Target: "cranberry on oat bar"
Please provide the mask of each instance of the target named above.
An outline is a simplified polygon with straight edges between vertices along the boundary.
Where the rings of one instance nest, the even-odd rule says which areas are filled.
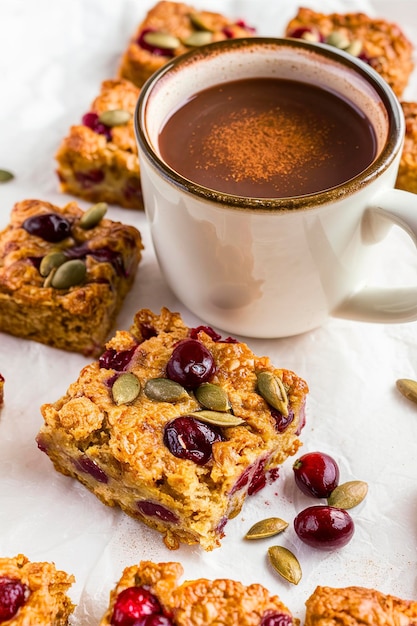
[[[162,533],[168,548],[177,548],[180,543],[199,544],[208,551],[219,546],[228,520],[238,514],[247,496],[255,493],[278,476],[278,469],[288,456],[296,453],[300,445],[298,435],[304,424],[304,405],[308,389],[306,383],[291,371],[275,368],[267,357],[258,357],[245,344],[229,338],[223,339],[209,327],[188,328],[178,314],[162,309],[160,316],[144,309],[137,313],[131,330],[117,332],[98,361],[85,367],[64,396],[54,403],[42,406],[44,422],[37,439],[39,448],[49,456],[58,471],[76,478],[106,504],[122,508],[126,513]]]
[[[53,563],[41,562],[31,562],[24,555],[20,554],[13,558],[0,558],[0,623],[15,626],[67,626],[69,617],[75,608],[67,594],[68,590],[74,582],[74,577],[62,571],[57,570]]]
[[[228,579],[220,579],[210,580],[202,578],[179,583],[179,579],[183,572],[182,566],[178,562],[156,563],[143,561],[137,565],[125,568],[115,588],[111,591],[109,606],[99,626],[121,626],[136,623],[146,626],[208,626],[221,624],[225,626],[295,626],[298,622],[278,597],[259,584],[253,584],[246,586],[239,582]]]
[[[12,210],[9,224],[0,234],[0,331],[46,344],[50,346],[91,356],[100,354],[125,297],[132,285],[141,255],[142,244],[140,233],[133,227],[107,219],[104,215],[107,207],[104,203],[94,205],[84,212],[74,201],[61,208],[42,200],[25,200],[15,204]]]
[[[143,209],[138,156],[133,124],[134,112],[140,90],[127,80],[107,80],[102,83],[100,93],[92,103],[89,110],[85,112],[79,124],[71,126],[68,134],[62,142],[56,154],[58,176],[62,192],[71,194],[92,202],[106,202],[128,208]]]
[[[148,77],[172,58],[198,46],[217,41],[233,38],[253,36],[255,30],[242,20],[234,20],[221,14],[202,10],[198,11],[191,6],[180,2],[174,2],[167,0],[162,0],[153,7],[139,26],[122,58],[119,69],[119,76],[128,80],[141,87]]]
[[[324,14],[303,7],[298,10],[296,15],[287,25],[285,31],[287,37],[301,38],[314,42],[320,43],[324,42],[349,52],[370,65],[387,81],[397,96],[401,97],[413,69],[413,46],[398,25],[379,18],[372,18],[363,13],[329,14]]]

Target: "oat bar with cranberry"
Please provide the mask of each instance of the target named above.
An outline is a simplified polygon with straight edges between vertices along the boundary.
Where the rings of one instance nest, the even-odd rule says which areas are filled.
[[[330,44],[346,51],[361,59],[375,69],[389,84],[397,96],[401,97],[413,69],[413,46],[399,26],[383,19],[370,17],[363,13],[327,14],[316,12],[308,8],[299,8],[297,15],[286,25],[285,34],[288,37],[302,38],[313,42]]]
[[[335,588],[318,586],[306,602],[306,609],[305,626],[337,626],[344,624],[351,626],[397,626],[402,625],[413,626],[417,625],[417,602],[404,600],[375,590],[355,586],[344,588]]]
[[[410,192],[417,193],[417,103],[411,102],[400,102],[404,113],[406,128],[404,144],[396,184],[397,188]]]
[[[71,194],[91,202],[105,202],[126,208],[143,209],[143,205],[138,156],[133,123],[135,106],[139,95],[139,89],[126,80],[107,80],[102,83],[100,93],[91,104],[89,111],[85,112],[79,124],[71,126],[68,134],[61,143],[56,154],[57,168],[60,190],[64,193]]]
[[[165,626],[209,626],[213,625],[232,626],[291,626],[300,623],[293,618],[289,610],[276,595],[272,595],[266,588],[257,583],[246,586],[239,582],[228,579],[209,580],[205,578],[189,580],[180,584],[179,580],[183,573],[183,567],[178,562],[155,563],[148,561],[143,561],[136,565],[125,568],[116,586],[110,593],[109,607],[98,626],[112,626],[131,623],[136,619],[141,623],[141,618],[148,616],[144,623]]]
[[[137,29],[122,57],[118,72],[119,76],[128,80],[141,87],[148,77],[172,58],[180,55],[198,46],[217,41],[233,38],[254,36],[254,28],[247,26],[243,20],[234,20],[221,14],[203,10],[198,10],[187,4],[162,0],[155,5],[148,13]]]
[[[95,356],[101,353],[124,300],[133,282],[141,254],[142,245],[140,233],[136,228],[105,218],[107,205],[98,203],[84,212],[74,201],[61,208],[48,202],[28,199],[15,204],[11,212],[9,225],[0,233],[0,331],[69,351],[79,352],[87,356]]]
[[[25,556],[20,554],[13,558],[0,558],[0,622],[12,626],[67,626],[69,618],[75,608],[67,594],[68,590],[75,581],[74,577],[62,571],[57,570],[53,563],[43,562],[32,562]]]
[[[257,357],[247,345],[231,338],[223,339],[209,327],[188,328],[179,315],[163,308],[159,316],[145,309],[137,313],[130,331],[118,331],[108,343],[99,360],[85,367],[63,397],[40,408],[45,422],[37,438],[39,448],[47,454],[58,471],[78,479],[104,503],[111,506],[117,505],[131,516],[162,533],[167,547],[174,549],[181,543],[199,544],[207,551],[220,545],[228,519],[238,514],[246,498],[277,478],[279,466],[299,449],[300,443],[298,436],[304,424],[304,412],[307,384],[293,372],[275,367],[267,356]]]

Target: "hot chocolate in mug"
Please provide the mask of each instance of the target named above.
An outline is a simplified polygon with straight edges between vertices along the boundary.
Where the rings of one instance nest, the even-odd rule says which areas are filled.
[[[348,54],[327,46],[289,39],[253,38],[231,40],[203,46],[166,64],[147,81],[140,94],[135,119],[145,209],[157,258],[169,286],[182,303],[202,320],[226,332],[257,338],[278,338],[302,333],[322,325],[329,316],[372,322],[404,322],[417,320],[417,287],[367,287],[370,254],[395,223],[417,240],[417,195],[394,189],[405,133],[401,107],[389,86],[372,68]]]

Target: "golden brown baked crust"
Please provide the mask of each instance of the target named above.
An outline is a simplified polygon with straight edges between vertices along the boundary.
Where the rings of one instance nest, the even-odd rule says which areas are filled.
[[[411,102],[402,102],[401,105],[404,113],[406,128],[404,144],[396,184],[397,188],[410,192],[417,193],[417,103]]]
[[[224,626],[261,626],[263,617],[275,615],[281,617],[280,624],[287,626],[298,624],[298,620],[292,618],[290,611],[281,601],[278,596],[273,596],[262,586],[256,583],[245,587],[242,583],[228,579],[209,580],[204,578],[177,583],[184,571],[180,563],[172,562],[155,564],[144,560],[139,565],[126,567],[116,587],[111,591],[109,607],[98,626],[109,626],[118,595],[124,590],[133,587],[144,586],[149,588],[159,601],[163,610],[173,626],[207,626],[220,624]]]
[[[67,626],[69,617],[75,608],[66,592],[75,581],[74,577],[62,571],[57,570],[53,563],[41,562],[30,562],[24,555],[20,554],[13,558],[0,558],[0,580],[5,579],[17,580],[27,586],[27,599],[12,619],[6,620],[5,625],[22,626]]]
[[[0,234],[0,331],[65,350],[80,352],[88,356],[97,355],[101,352],[124,299],[132,284],[141,255],[142,244],[140,234],[135,228],[104,218],[93,228],[85,229],[80,227],[80,218],[84,213],[74,201],[61,208],[45,201],[28,199],[15,204],[12,210],[9,224]],[[81,283],[68,288],[56,288],[46,285],[47,278],[41,275],[40,264],[43,258],[52,251],[65,252],[69,259],[78,258],[85,261],[86,277]],[[23,226],[25,221],[52,214],[65,219],[70,225],[70,235],[60,242],[52,243],[37,235],[29,232]]]
[[[190,36],[204,31],[211,42],[232,38],[253,36],[255,29],[248,27],[242,20],[235,21],[221,14],[205,11],[199,11],[187,4],[162,0],[153,7],[139,26],[122,58],[119,69],[119,76],[128,80],[141,87],[148,77],[172,58],[180,55],[194,47],[190,42]],[[170,49],[154,48],[143,43],[143,34],[149,30],[174,36],[178,41],[178,45]]]
[[[377,71],[389,84],[397,96],[401,97],[413,69],[413,46],[398,26],[383,19],[369,17],[364,13],[328,14],[319,13],[307,8],[300,8],[297,14],[287,25],[285,32],[286,36],[295,36],[297,29],[313,27],[324,39],[336,31],[345,36],[351,43],[354,39],[361,43],[360,57]]]
[[[210,329],[189,329],[178,314],[163,308],[159,316],[145,309],[138,312],[130,332],[120,330],[107,344],[107,350],[99,361],[85,367],[63,397],[53,404],[46,404],[41,409],[45,423],[38,436],[38,446],[46,452],[58,470],[79,480],[106,504],[119,506],[128,514],[164,534],[165,543],[170,548],[177,548],[180,542],[191,544],[198,543],[207,551],[219,546],[224,533],[223,528],[228,519],[238,514],[247,495],[263,487],[266,481],[277,478],[278,468],[288,456],[296,453],[300,445],[298,435],[304,423],[304,404],[308,389],[306,383],[292,372],[274,367],[268,358],[255,356],[246,344],[212,338]],[[223,388],[227,393],[234,415],[244,420],[244,424],[220,429],[224,440],[213,443],[209,460],[200,466],[192,460],[175,457],[164,442],[164,431],[166,424],[177,417],[187,415],[202,408],[192,390],[178,401],[156,401],[148,398],[143,390],[148,380],[161,377],[166,379],[166,366],[178,342],[191,337],[202,343],[213,356],[216,370],[211,382]],[[257,391],[257,373],[261,371],[271,372],[282,380],[289,402],[289,420],[282,425],[280,413],[274,412]],[[116,405],[110,388],[122,370],[134,373],[140,382],[141,392],[131,404]],[[129,361],[121,370],[106,361],[108,355],[129,351]]]
[[[0,372],[0,408],[3,406],[4,402],[4,378]]]
[[[57,168],[61,191],[77,196],[92,202],[102,201],[119,205],[125,208],[143,209],[138,156],[134,133],[133,116],[139,92],[137,87],[125,80],[107,80],[102,83],[100,93],[91,105],[89,113],[100,115],[105,111],[126,110],[131,116],[127,123],[107,128],[100,127],[106,134],[98,132],[82,123],[71,127],[67,136],[62,142],[56,154]]]
[[[378,591],[355,586],[344,588],[318,587],[306,602],[306,613],[305,626],[415,626],[417,622],[417,602],[404,600],[390,595],[386,595]]]

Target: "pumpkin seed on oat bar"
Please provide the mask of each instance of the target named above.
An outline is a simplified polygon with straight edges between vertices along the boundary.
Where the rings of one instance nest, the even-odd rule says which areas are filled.
[[[113,384],[112,389],[112,394],[114,402],[118,405],[132,403],[139,396],[141,389],[141,385],[139,380],[136,375],[130,372],[127,372],[120,375]]]
[[[113,110],[109,110],[102,112],[99,116],[98,121],[110,127],[118,126],[122,126],[128,123],[132,116],[130,112],[126,110],[122,109],[115,109]]]
[[[85,230],[89,230],[93,228],[98,225],[106,213],[108,209],[108,204],[104,202],[100,202],[93,205],[86,210],[80,219],[79,226]]]
[[[56,289],[66,289],[80,284],[84,281],[87,272],[85,263],[78,259],[71,259],[60,265],[56,269],[52,277],[50,285],[51,286]]]
[[[262,371],[257,374],[257,386],[259,394],[263,397],[266,402],[274,408],[280,411],[284,416],[288,416],[288,398],[283,384],[280,378],[267,371]]]
[[[173,35],[169,33],[164,32],[160,31],[149,31],[144,34],[143,39],[147,44],[163,49],[174,50],[179,47],[181,43],[179,39]]]
[[[209,424],[224,427],[240,426],[246,422],[244,420],[229,413],[225,412],[214,411],[208,410],[201,410],[190,413],[191,416],[201,421]]]
[[[230,410],[231,406],[226,391],[218,385],[211,383],[202,383],[195,391],[196,398],[201,405],[210,410],[224,412]]]
[[[149,399],[161,402],[168,402],[173,403],[190,397],[185,388],[176,382],[166,378],[154,378],[147,381],[144,388],[144,393]]]

